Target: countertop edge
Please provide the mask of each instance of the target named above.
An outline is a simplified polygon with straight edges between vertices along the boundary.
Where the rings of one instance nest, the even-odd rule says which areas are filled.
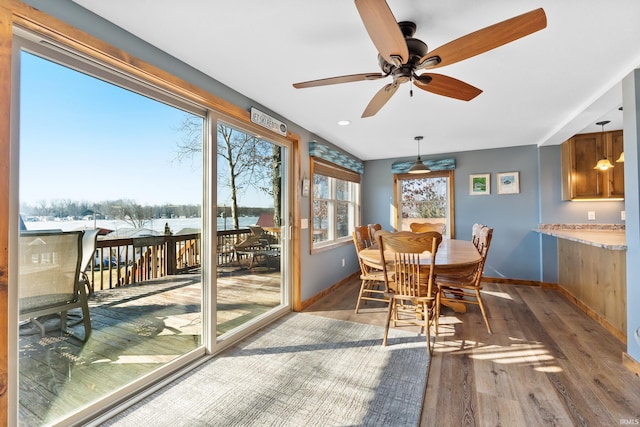
[[[571,229],[567,230],[557,229],[534,229],[533,231],[543,234],[563,239],[610,250],[627,250],[626,244],[615,244],[607,243],[597,238],[602,235],[602,230],[598,231],[590,230],[579,230]]]

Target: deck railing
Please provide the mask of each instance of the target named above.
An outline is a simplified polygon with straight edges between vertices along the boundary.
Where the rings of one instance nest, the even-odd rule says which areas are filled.
[[[87,274],[91,283],[91,287],[94,291],[116,287],[191,271],[201,266],[201,236],[199,232],[191,234],[154,236],[135,238],[101,239],[97,241],[96,253],[88,269]],[[250,233],[250,229],[217,231],[217,265],[224,265],[233,262],[234,256],[234,244],[245,239]]]

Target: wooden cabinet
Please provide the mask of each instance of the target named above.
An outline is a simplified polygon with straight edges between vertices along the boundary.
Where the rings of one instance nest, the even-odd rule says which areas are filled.
[[[562,144],[561,148],[563,185],[562,192],[564,200],[624,198],[624,163],[615,163],[623,151],[623,133],[621,129],[616,131],[578,134]],[[601,171],[593,168],[602,157],[608,158],[615,167],[605,171]]]

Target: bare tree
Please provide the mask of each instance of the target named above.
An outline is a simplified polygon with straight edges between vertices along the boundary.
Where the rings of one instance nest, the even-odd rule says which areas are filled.
[[[280,210],[281,185],[280,181],[281,153],[280,147],[244,132],[219,123],[217,131],[218,181],[220,186],[229,187],[231,202],[231,214],[234,228],[239,229],[239,212],[238,205],[239,197],[247,188],[253,188],[273,196],[274,200],[274,224],[281,225]],[[183,136],[177,146],[178,151],[177,158],[179,162],[191,158],[202,150],[202,121],[192,116],[187,116],[179,128]]]
[[[219,163],[219,170],[218,179],[224,184],[225,180],[230,191],[232,220],[235,229],[239,229],[238,198],[241,192],[250,187],[273,194],[265,185],[266,181],[272,184],[272,179],[264,179],[273,175],[273,167],[272,144],[255,137],[246,133],[224,125],[218,125],[218,132],[217,151],[219,158],[224,159],[226,163],[224,168]]]
[[[126,222],[136,228],[143,228],[147,222],[149,222],[152,218],[152,208],[148,206],[143,206],[131,200],[126,199],[124,200],[119,200],[108,209],[111,215],[116,218]]]

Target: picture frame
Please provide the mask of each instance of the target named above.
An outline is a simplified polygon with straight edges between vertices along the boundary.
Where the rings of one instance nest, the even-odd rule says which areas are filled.
[[[516,194],[520,193],[519,184],[519,172],[505,172],[501,173],[498,173],[497,176],[498,194]]]
[[[469,177],[469,195],[490,195],[490,174],[471,174]]]

